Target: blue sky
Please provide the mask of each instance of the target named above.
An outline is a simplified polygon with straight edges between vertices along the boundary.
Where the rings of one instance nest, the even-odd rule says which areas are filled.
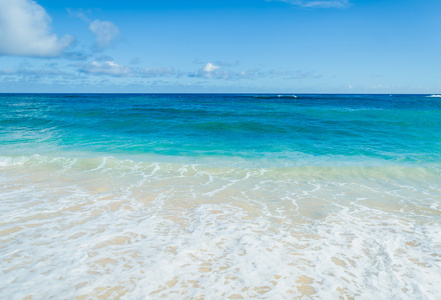
[[[206,1],[145,0],[69,1],[47,0],[0,0],[0,92],[164,92],[327,93],[441,93],[441,0],[391,0],[387,1],[365,0],[226,0]]]

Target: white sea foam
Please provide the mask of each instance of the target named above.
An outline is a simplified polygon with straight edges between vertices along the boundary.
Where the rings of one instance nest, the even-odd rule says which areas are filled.
[[[429,97],[436,98],[441,97],[441,95],[429,95],[431,96],[426,96]]]
[[[282,98],[297,98],[297,96],[295,95],[277,95],[277,97]]]
[[[441,294],[441,219],[441,185],[438,174],[422,169],[335,169],[331,168],[265,169],[215,168],[195,165],[137,162],[112,158],[55,158],[39,156],[1,160],[0,188],[0,266],[3,271],[0,283],[0,299],[21,299],[29,295],[37,299],[60,298],[115,298],[120,296],[124,299],[241,299],[296,299],[303,298],[330,299],[347,298],[370,299],[380,296],[385,299],[434,299]]]
[[[263,95],[256,95],[252,97],[257,98],[268,99],[277,98],[297,98],[297,95],[293,95],[281,94],[277,95],[265,94]]]

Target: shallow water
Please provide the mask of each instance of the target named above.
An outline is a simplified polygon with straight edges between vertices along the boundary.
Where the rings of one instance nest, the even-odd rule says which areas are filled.
[[[407,95],[396,96],[330,95],[158,95],[1,95],[0,134],[0,264],[1,268],[0,299],[32,298],[103,299],[121,297],[125,299],[340,299],[373,299],[436,299],[441,293],[441,183],[440,161],[441,146],[441,101],[434,97]]]

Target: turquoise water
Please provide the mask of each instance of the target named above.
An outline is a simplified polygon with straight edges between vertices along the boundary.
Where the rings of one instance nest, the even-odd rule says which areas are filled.
[[[295,97],[286,95],[98,95],[2,95],[0,108],[2,129],[1,144],[3,152],[9,154],[47,153],[77,151],[99,153],[103,155],[128,155],[149,154],[192,157],[215,156],[274,159],[284,159],[289,164],[297,164],[302,157],[336,160],[346,162],[376,159],[391,162],[435,163],[440,161],[441,136],[441,98],[418,95],[299,95]]]
[[[206,94],[0,94],[0,232],[1,298],[21,299],[27,296],[37,299],[58,298],[101,298],[240,299],[346,298],[435,299],[440,295],[441,265],[441,97],[434,95],[242,95]]]

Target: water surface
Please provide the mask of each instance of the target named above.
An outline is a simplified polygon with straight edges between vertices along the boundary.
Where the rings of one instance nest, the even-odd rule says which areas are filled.
[[[250,299],[336,299],[340,298],[435,299],[441,294],[441,155],[441,98],[428,95],[267,95],[181,94],[1,94],[0,99],[0,263],[1,268],[0,297],[7,299],[89,298],[160,299]]]

